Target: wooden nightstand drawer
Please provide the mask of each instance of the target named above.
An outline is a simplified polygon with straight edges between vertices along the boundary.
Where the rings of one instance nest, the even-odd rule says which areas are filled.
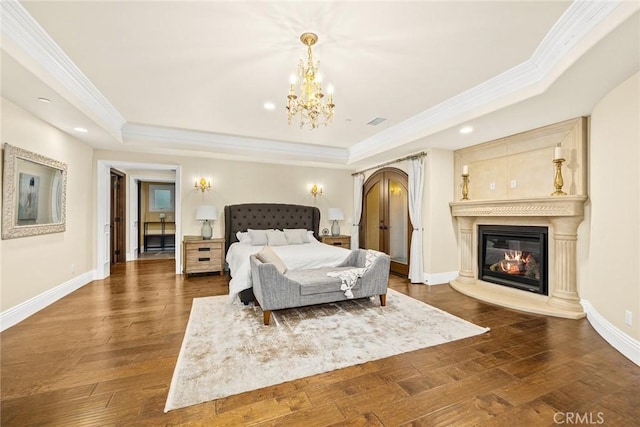
[[[183,249],[184,261],[183,266],[185,274],[212,272],[222,272],[224,264],[224,239],[211,239],[209,240],[185,240],[183,243]]]
[[[341,246],[346,248],[350,248],[350,243],[351,237],[346,235],[341,235],[337,236],[322,236],[321,239],[322,243],[323,243],[335,246]]]

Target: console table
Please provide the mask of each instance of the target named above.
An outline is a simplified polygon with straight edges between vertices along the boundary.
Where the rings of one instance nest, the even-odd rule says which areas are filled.
[[[151,221],[144,223],[144,251],[156,250],[175,249],[175,222],[168,222],[164,221],[156,222]]]

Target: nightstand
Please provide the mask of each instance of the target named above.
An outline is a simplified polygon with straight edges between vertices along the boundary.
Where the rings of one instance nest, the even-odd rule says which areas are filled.
[[[223,275],[224,261],[224,238],[203,239],[192,236],[185,236],[183,243],[183,271],[185,275],[197,273],[219,272]]]
[[[346,248],[350,248],[351,237],[347,235],[340,235],[338,236],[321,236],[321,242],[329,245],[345,247]]]

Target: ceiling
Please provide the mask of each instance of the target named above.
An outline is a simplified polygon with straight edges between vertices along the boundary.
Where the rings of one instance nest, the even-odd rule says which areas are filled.
[[[639,2],[500,1],[328,2],[205,2],[27,1],[2,1],[2,95],[39,117],[99,149],[139,151],[316,165],[356,169],[432,147],[455,149],[589,113],[601,97],[639,69]],[[284,109],[290,76],[307,51],[298,38],[305,31],[314,31],[320,38],[313,50],[325,81],[335,88],[336,113],[332,124],[313,130],[288,124]],[[463,125],[472,125],[474,132],[464,136],[458,132]],[[387,120],[376,127],[366,124],[377,116]],[[266,101],[277,105],[273,112],[262,108]],[[48,105],[36,100],[40,96],[52,100]],[[76,126],[88,129],[86,134],[73,131]]]

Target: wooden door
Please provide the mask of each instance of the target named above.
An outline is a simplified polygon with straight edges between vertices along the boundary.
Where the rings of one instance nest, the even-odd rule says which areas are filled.
[[[111,206],[110,217],[110,239],[111,263],[114,264],[126,261],[125,240],[125,207],[126,203],[125,192],[125,175],[121,172],[111,168],[110,175],[111,180],[110,193]]]
[[[385,168],[373,174],[364,184],[363,201],[363,212],[360,227],[360,247],[377,250],[388,254],[391,258],[391,272],[407,276],[409,267],[410,237],[411,230],[408,208],[408,177],[406,173],[396,168]]]

